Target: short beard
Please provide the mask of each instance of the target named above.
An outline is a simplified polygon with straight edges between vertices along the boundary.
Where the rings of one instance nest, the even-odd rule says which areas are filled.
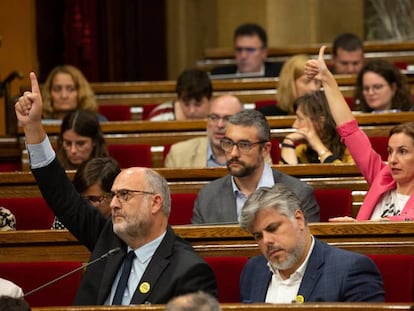
[[[252,175],[257,169],[260,165],[257,161],[256,165],[253,165],[249,166],[244,163],[236,158],[233,158],[228,161],[227,162],[227,167],[231,175],[235,177],[244,177]],[[237,162],[241,164],[242,166],[242,168],[238,170],[235,170],[229,166],[233,162]]]

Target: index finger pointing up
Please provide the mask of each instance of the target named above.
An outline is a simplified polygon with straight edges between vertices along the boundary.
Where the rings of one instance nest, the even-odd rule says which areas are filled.
[[[31,85],[31,89],[32,93],[36,94],[40,96],[41,93],[37,79],[37,78],[34,72],[31,72],[30,75]]]

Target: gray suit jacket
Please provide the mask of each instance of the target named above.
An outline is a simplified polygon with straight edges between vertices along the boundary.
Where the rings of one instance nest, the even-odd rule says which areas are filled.
[[[173,144],[165,159],[165,167],[173,168],[184,167],[207,167],[207,156],[208,140],[207,136],[203,137],[199,137],[187,140]]]
[[[231,177],[228,173],[228,175],[213,181],[204,186],[199,192],[194,207],[192,221],[193,224],[219,223],[238,223],[237,217],[236,198],[233,192],[231,181]],[[309,222],[319,222],[320,218],[319,211],[319,206],[314,196],[312,187],[294,177],[285,174],[277,170],[273,169],[273,174],[275,183],[283,183],[293,190],[300,200],[306,217]]]

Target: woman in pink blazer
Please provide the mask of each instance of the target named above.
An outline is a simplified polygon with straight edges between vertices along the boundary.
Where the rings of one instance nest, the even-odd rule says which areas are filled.
[[[324,45],[320,50],[318,59],[310,60],[305,64],[305,73],[309,79],[316,79],[320,80],[325,91],[332,114],[337,125],[337,130],[363,175],[369,184],[370,188],[357,215],[356,219],[347,216],[329,219],[331,221],[391,220],[395,221],[414,220],[414,122],[405,123],[396,126],[390,131],[388,146],[388,163],[384,163],[379,155],[374,151],[366,134],[360,130],[356,121],[344,98],[332,73],[328,70],[324,60]],[[393,88],[392,84],[384,87]],[[366,86],[372,88],[374,86]]]

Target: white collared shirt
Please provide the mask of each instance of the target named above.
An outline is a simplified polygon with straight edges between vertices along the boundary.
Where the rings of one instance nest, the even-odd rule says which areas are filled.
[[[313,236],[311,246],[305,259],[301,266],[287,279],[284,280],[280,275],[278,270],[274,271],[268,262],[269,268],[273,273],[268,289],[265,300],[266,303],[291,303],[296,300],[296,299],[304,273],[305,273],[308,261],[314,247],[315,242]]]

